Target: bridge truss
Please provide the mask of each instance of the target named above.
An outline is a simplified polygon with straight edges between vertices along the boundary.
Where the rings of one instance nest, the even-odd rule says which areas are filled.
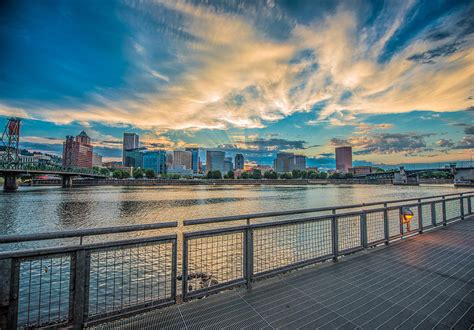
[[[0,158],[0,162],[4,165],[15,165],[19,164],[19,151],[20,129],[20,124],[21,120],[19,118],[15,118],[11,117],[13,118],[9,118],[3,133],[1,137],[1,144],[3,151]]]

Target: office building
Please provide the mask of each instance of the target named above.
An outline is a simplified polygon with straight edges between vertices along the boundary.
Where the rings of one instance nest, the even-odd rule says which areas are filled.
[[[230,171],[234,170],[233,169],[232,157],[225,157],[224,162],[224,172],[222,173],[226,174]]]
[[[350,174],[351,172],[354,176],[361,175],[365,175],[369,174],[374,173],[378,170],[377,169],[376,167],[368,166],[355,166],[349,169]]]
[[[274,168],[276,172],[281,173],[290,172],[293,168],[292,163],[294,154],[290,153],[280,152],[281,153],[277,153],[277,157],[274,161]]]
[[[143,156],[146,151],[146,148],[140,148],[125,150],[124,153],[124,163],[123,163],[125,167],[142,168],[143,168]]]
[[[338,147],[335,149],[336,159],[336,170],[340,172],[347,173],[352,166],[352,147],[348,146],[344,146],[346,147]]]
[[[139,148],[139,135],[135,133],[124,133],[123,136],[123,147],[122,149],[123,153],[123,157],[122,161],[124,166],[131,167],[131,165],[127,163],[126,157],[125,155],[125,151]]]
[[[199,173],[200,171],[200,161],[199,152],[199,148],[187,148],[184,150],[191,152],[192,156],[192,169],[194,173]]]
[[[93,152],[92,165],[94,167],[102,167],[102,156],[100,154]]]
[[[93,149],[90,138],[83,130],[81,133],[74,138],[73,136],[67,136],[66,140],[63,144],[63,166],[67,167],[71,167],[92,168]]]
[[[305,171],[306,169],[306,156],[300,155],[294,155],[292,161],[290,165],[291,169],[292,170],[297,169],[295,170]]]
[[[234,169],[244,169],[244,156],[241,154],[236,154],[235,156]]]
[[[212,151],[208,150],[207,152],[206,150],[206,170],[207,172],[214,171],[220,171],[223,175],[224,173],[224,163],[225,153],[222,151]]]
[[[156,151],[149,151],[144,153],[143,156],[143,168],[146,169],[150,169],[154,171],[157,175],[160,174],[166,174],[166,151],[162,150],[158,150]]]
[[[172,163],[172,167],[176,167],[176,168],[180,167],[184,167],[186,169],[192,170],[192,152],[188,151],[179,150],[175,150],[173,153]]]

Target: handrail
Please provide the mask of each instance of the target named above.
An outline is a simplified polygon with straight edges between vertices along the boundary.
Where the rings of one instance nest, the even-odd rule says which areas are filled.
[[[164,222],[158,223],[132,225],[113,227],[104,227],[61,231],[37,233],[33,234],[10,235],[0,236],[0,244],[13,243],[31,241],[48,240],[65,238],[69,238],[89,236],[110,234],[130,232],[154,230],[166,228],[172,228],[177,227],[177,222]]]
[[[264,218],[277,216],[292,215],[307,213],[321,212],[325,211],[338,210],[362,207],[371,206],[382,204],[391,204],[411,201],[426,200],[450,196],[460,195],[461,196],[474,194],[473,190],[468,192],[456,193],[418,198],[411,198],[396,200],[383,201],[367,203],[346,205],[331,207],[314,208],[297,210],[280,211],[259,213],[220,217],[206,218],[187,220],[183,221],[184,226],[188,226],[195,225],[215,223],[234,221],[252,219]]]

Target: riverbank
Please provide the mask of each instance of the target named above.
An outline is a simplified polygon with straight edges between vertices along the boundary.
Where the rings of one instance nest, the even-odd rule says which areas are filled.
[[[198,180],[186,180],[180,179],[176,180],[168,179],[121,179],[99,180],[85,180],[77,179],[73,181],[73,186],[172,186],[217,185],[329,185],[352,184],[379,185],[392,184],[392,179],[380,179],[376,180],[360,179],[278,179],[277,180],[267,179],[256,180],[252,179],[232,179],[210,180],[196,179]],[[32,184],[26,185],[39,186],[59,186],[63,183],[59,180],[33,180]],[[453,180],[435,179],[420,179],[419,184],[453,184]]]

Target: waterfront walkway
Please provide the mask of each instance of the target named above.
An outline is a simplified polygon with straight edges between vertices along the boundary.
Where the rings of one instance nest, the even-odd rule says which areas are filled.
[[[251,291],[239,288],[182,304],[102,325],[101,329],[138,329],[257,328],[323,328],[332,329],[336,328],[391,329],[396,328],[407,329],[418,328],[423,329],[440,328],[469,329],[474,323],[474,217],[394,243],[387,247],[381,247],[361,252],[349,257],[341,258],[338,263],[328,262],[257,282]]]

